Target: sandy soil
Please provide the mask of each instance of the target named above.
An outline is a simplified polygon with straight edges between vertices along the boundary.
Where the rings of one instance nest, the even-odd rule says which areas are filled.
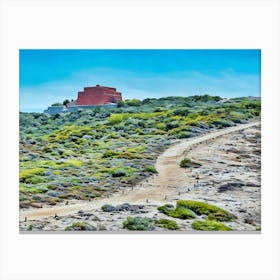
[[[227,224],[236,230],[253,230],[260,225],[260,172],[260,121],[252,122],[220,130],[187,140],[172,146],[159,156],[155,166],[158,173],[133,188],[117,193],[105,198],[96,199],[90,202],[84,202],[70,201],[69,205],[61,205],[53,207],[47,207],[36,209],[26,209],[20,210],[20,229],[24,230],[32,223],[33,229],[42,230],[62,230],[73,221],[84,220],[101,225],[108,230],[121,230],[123,220],[128,216],[134,215],[157,218],[165,217],[157,211],[157,206],[167,203],[175,204],[177,199],[188,199],[205,201],[223,208],[235,214],[239,219]],[[110,213],[101,211],[100,207],[105,204],[118,205],[123,203],[127,203],[145,206],[141,211]],[[179,162],[186,157],[201,163],[201,167],[193,169],[180,168]],[[182,230],[191,230],[190,221],[176,219]],[[83,212],[77,213],[81,210],[89,214],[84,217]]]

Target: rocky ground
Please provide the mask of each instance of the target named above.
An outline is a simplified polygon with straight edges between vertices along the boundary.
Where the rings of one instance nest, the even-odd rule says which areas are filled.
[[[155,166],[159,173],[129,189],[113,193],[106,198],[99,198],[86,202],[69,201],[67,205],[63,204],[54,207],[48,206],[38,209],[21,209],[20,214],[20,231],[63,231],[74,223],[84,223],[86,230],[129,231],[123,228],[123,223],[127,217],[148,217],[155,221],[162,218],[176,221],[179,227],[178,231],[193,231],[191,225],[194,219],[182,219],[169,217],[158,211],[157,207],[167,204],[175,205],[177,200],[189,200],[202,201],[222,208],[235,215],[237,219],[223,223],[233,230],[240,231],[255,231],[260,229],[261,223],[261,145],[260,122],[240,130],[236,129],[229,133],[220,133],[207,138],[196,138],[189,140],[182,140],[180,144],[176,144],[167,150],[159,157]],[[202,164],[197,168],[180,168],[179,163],[185,157]],[[155,231],[162,231],[167,229],[154,225],[149,229]],[[196,215],[195,220],[204,220],[206,215]],[[105,209],[104,204],[112,205]],[[80,226],[72,229],[81,229]]]

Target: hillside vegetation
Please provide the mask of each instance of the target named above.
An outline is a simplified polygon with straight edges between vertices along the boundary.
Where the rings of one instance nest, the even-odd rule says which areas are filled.
[[[118,108],[110,109],[98,108],[69,113],[63,113],[55,115],[36,113],[20,113],[20,172],[19,177],[20,207],[38,206],[41,202],[52,205],[72,199],[82,200],[94,198],[133,186],[139,181],[157,172],[153,166],[158,156],[162,152],[177,139],[189,138],[212,129],[219,129],[246,122],[251,119],[260,116],[261,103],[259,98],[241,98],[231,99],[225,102],[221,102],[221,97],[204,96],[180,97],[169,97],[157,99],[133,100],[119,102]]]

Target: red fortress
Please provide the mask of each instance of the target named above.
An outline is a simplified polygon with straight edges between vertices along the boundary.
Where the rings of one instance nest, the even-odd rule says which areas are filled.
[[[78,97],[76,101],[76,106],[81,105],[102,105],[110,103],[116,103],[120,101],[122,101],[122,97],[121,93],[116,91],[116,88],[109,87],[105,87],[98,85],[94,86],[96,87],[84,87],[84,91],[82,92],[78,92]]]

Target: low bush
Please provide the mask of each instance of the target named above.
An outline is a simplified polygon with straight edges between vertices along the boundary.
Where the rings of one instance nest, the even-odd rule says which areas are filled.
[[[209,220],[228,221],[230,221],[237,218],[236,216],[223,209],[216,206],[205,203],[204,202],[187,200],[180,200],[178,201],[177,202],[177,207],[183,207],[183,208],[192,210],[194,212],[199,215],[203,215],[203,214],[208,216]]]
[[[131,230],[138,230],[142,231],[153,230],[154,228],[154,222],[151,218],[143,217],[128,217],[123,223],[123,228],[125,228]]]
[[[183,168],[197,168],[201,166],[201,164],[196,162],[194,162],[187,158],[183,159],[180,163],[180,167]]]
[[[190,113],[189,108],[185,107],[186,108],[180,108],[173,111],[173,115],[176,116],[186,116]]]
[[[136,153],[127,152],[124,152],[120,153],[116,156],[117,158],[130,159],[141,159],[142,157],[142,156]]]
[[[109,173],[114,177],[133,176],[132,175],[134,174],[135,170],[134,168],[128,167],[113,167],[109,169]]]
[[[125,103],[126,105],[131,106],[140,106],[142,102],[140,100],[136,99],[132,99],[130,100],[126,100]]]
[[[75,159],[68,159],[65,163],[66,166],[70,165],[71,166],[77,167],[81,167],[83,163],[82,161]]]
[[[174,221],[166,219],[160,219],[155,222],[155,224],[159,227],[165,228],[171,230],[175,230],[179,229],[179,228],[178,224]]]
[[[81,231],[79,230],[86,231],[92,231],[97,229],[93,226],[87,223],[83,222],[76,222],[74,223],[73,223],[65,228],[65,231],[74,231],[76,230]]]
[[[233,230],[229,227],[220,222],[214,221],[207,220],[203,221],[196,221],[191,224],[193,225],[191,225],[194,230],[207,231],[229,231]]]
[[[183,219],[191,219],[195,218],[194,214],[189,210],[185,208],[181,207],[172,208],[167,205],[162,206],[158,207],[158,210],[164,214],[171,217]]]
[[[108,150],[103,153],[103,158],[108,158],[118,155],[119,153],[113,150]]]
[[[30,224],[27,229],[28,231],[32,231],[33,227],[33,226],[34,225]]]
[[[42,174],[43,170],[42,168],[32,168],[34,169],[29,169],[20,171],[19,178],[21,183],[22,182],[26,182],[29,178],[35,176],[33,175],[38,175]]]
[[[148,172],[152,173],[157,174],[158,172],[154,166],[152,165],[149,165],[145,166],[145,167],[144,171],[147,172]]]
[[[113,206],[109,204],[105,204],[101,207],[102,211],[107,212],[112,212],[116,210],[117,209]]]

